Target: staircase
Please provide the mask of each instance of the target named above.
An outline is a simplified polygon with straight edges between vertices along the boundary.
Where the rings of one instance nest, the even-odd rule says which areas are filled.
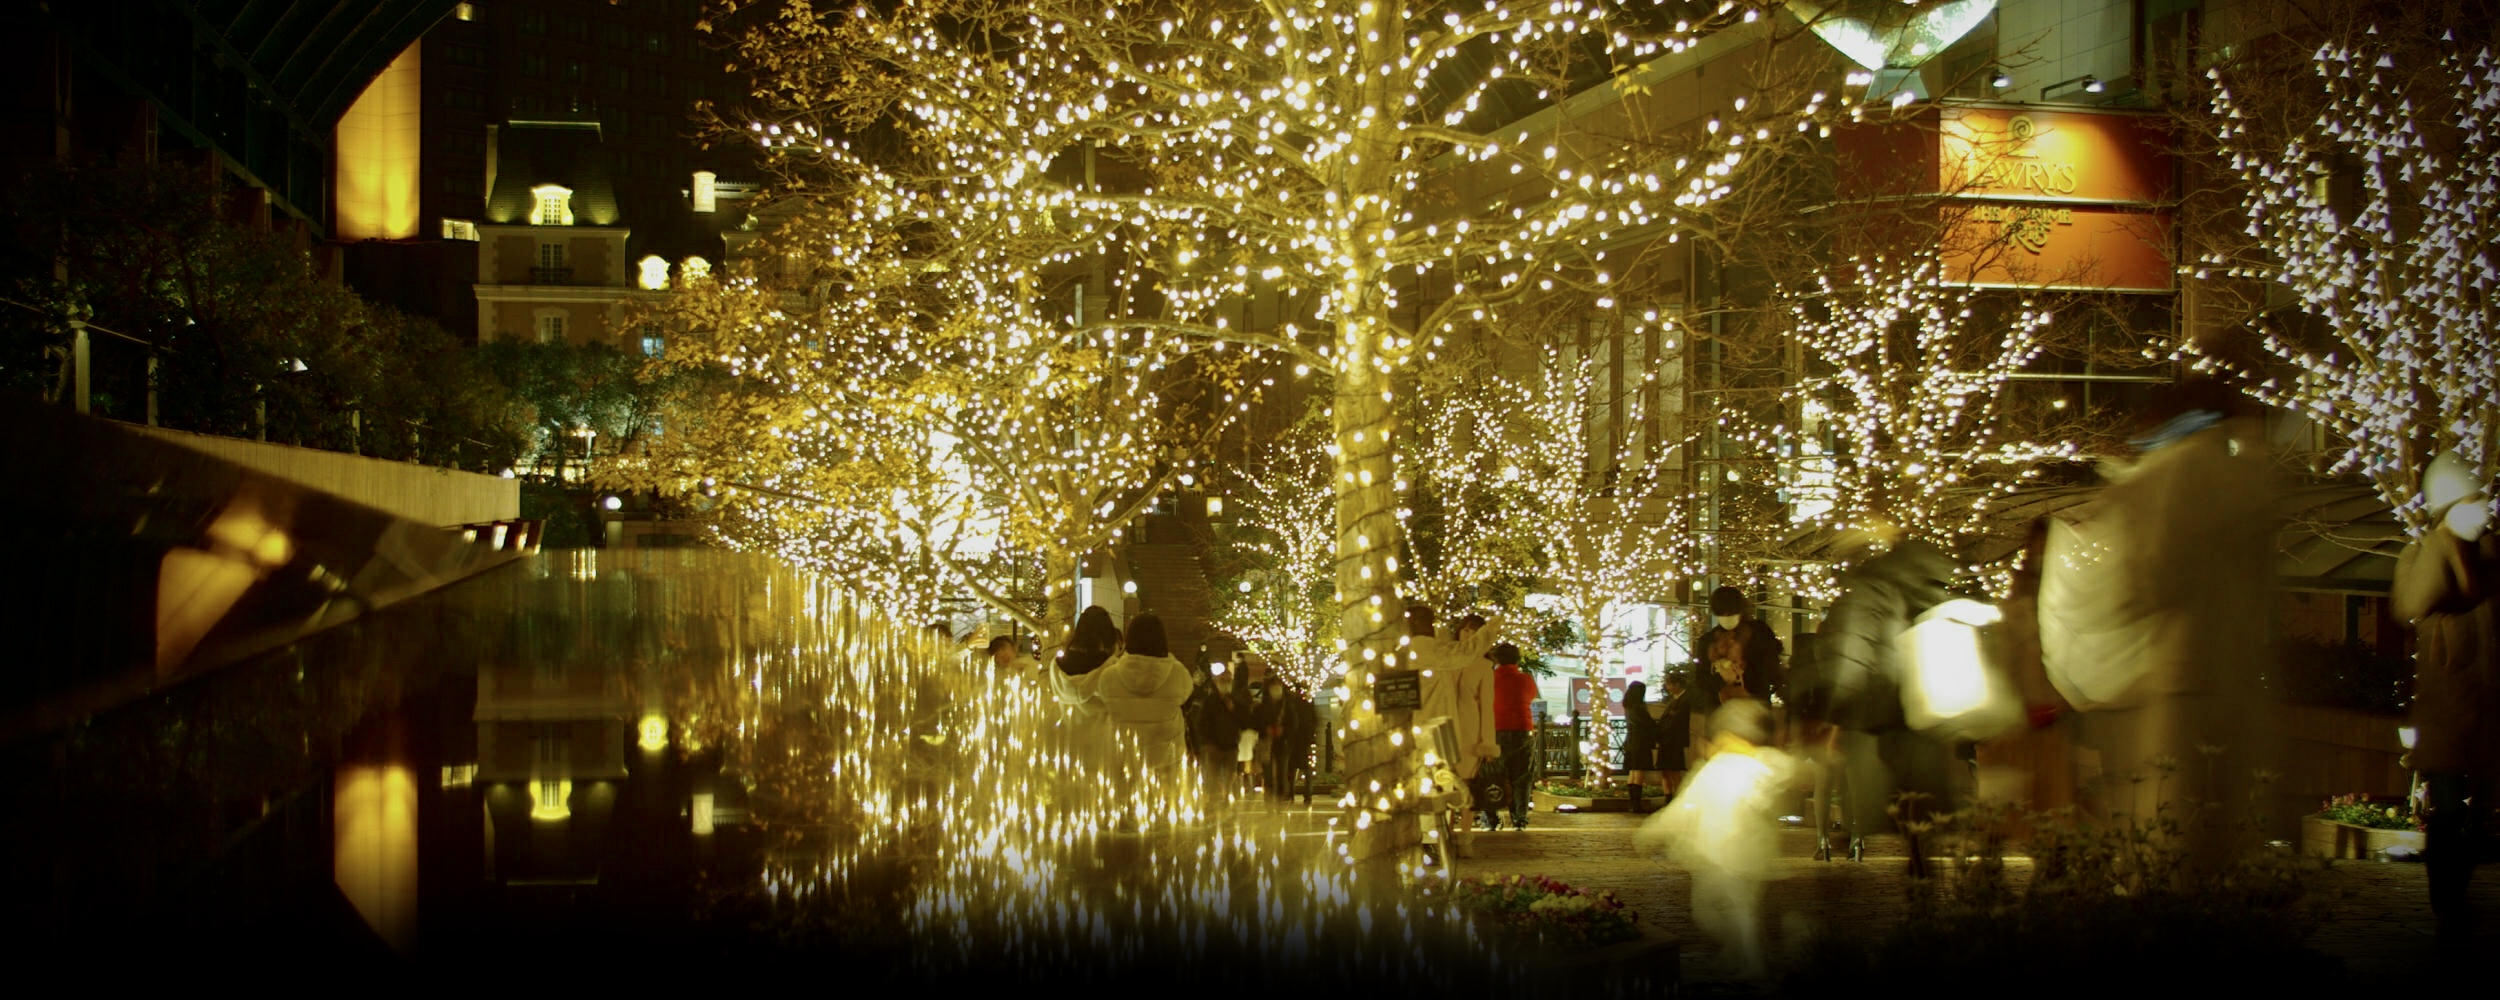
[[[1197,547],[1178,526],[1149,524],[1140,533],[1140,540],[1128,546],[1128,564],[1141,610],[1157,615],[1163,621],[1172,654],[1184,663],[1197,664],[1199,647],[1205,644],[1208,661],[1221,661],[1242,646],[1231,634],[1219,631],[1211,624],[1212,590],[1200,564]]]

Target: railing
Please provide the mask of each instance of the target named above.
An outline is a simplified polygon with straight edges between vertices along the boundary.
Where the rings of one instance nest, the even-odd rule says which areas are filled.
[[[561,285],[573,283],[573,269],[568,267],[531,267],[531,283],[536,284],[544,284]]]

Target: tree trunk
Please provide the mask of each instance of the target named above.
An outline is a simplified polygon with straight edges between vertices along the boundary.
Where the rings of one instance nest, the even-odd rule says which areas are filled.
[[[1409,667],[1395,559],[1402,540],[1392,439],[1396,423],[1384,350],[1394,332],[1386,298],[1379,289],[1377,248],[1386,240],[1395,195],[1389,167],[1398,152],[1400,106],[1392,103],[1387,71],[1404,51],[1404,4],[1369,4],[1357,15],[1363,32],[1357,64],[1376,68],[1359,76],[1350,103],[1367,111],[1342,157],[1334,163],[1341,196],[1330,226],[1344,262],[1329,304],[1337,338],[1332,346],[1338,608],[1349,694],[1342,733],[1345,786],[1360,806],[1348,853],[1366,881],[1386,886],[1420,860],[1422,841],[1418,789],[1408,786],[1417,762],[1416,742],[1408,733],[1411,711],[1382,712],[1367,708],[1379,670]]]
[[[1039,640],[1045,649],[1063,643],[1070,632],[1077,612],[1075,580],[1083,554],[1054,547],[1046,552],[1044,560],[1044,590],[1046,614]]]
[[[1366,341],[1377,337],[1377,326],[1365,331],[1349,322],[1350,336],[1339,347],[1350,355],[1337,375],[1333,411],[1338,448],[1335,464],[1339,633],[1344,645],[1350,695],[1343,717],[1344,784],[1362,806],[1350,850],[1356,863],[1392,875],[1400,862],[1410,862],[1421,846],[1421,833],[1411,787],[1403,800],[1396,793],[1413,772],[1415,740],[1388,738],[1410,726],[1411,711],[1366,711],[1377,672],[1404,664],[1402,609],[1392,568],[1402,532],[1395,511],[1392,405],[1382,397],[1385,380],[1370,368]]]

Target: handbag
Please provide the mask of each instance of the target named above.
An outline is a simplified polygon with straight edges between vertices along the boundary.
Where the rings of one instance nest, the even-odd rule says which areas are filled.
[[[1467,783],[1476,808],[1489,811],[1496,811],[1508,808],[1515,792],[1506,776],[1498,773],[1495,768],[1488,766],[1480,769],[1478,775]]]
[[[2025,710],[2004,668],[2005,649],[1998,625],[2002,616],[1995,606],[1969,599],[1951,599],[1924,612],[1896,640],[1905,668],[1901,692],[1904,713],[1911,728],[1938,738],[1955,741],[1981,741],[2000,735],[2025,722]]]

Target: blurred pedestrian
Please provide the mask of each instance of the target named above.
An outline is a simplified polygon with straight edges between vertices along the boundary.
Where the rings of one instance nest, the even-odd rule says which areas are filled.
[[[1536,683],[1520,666],[1521,651],[1514,643],[1496,644],[1489,653],[1495,665],[1494,682],[1495,732],[1499,755],[1496,770],[1508,793],[1507,809],[1514,829],[1524,829],[1527,825],[1534,750],[1533,741],[1535,725],[1532,706],[1539,698]],[[1494,809],[1486,808],[1485,817],[1488,827],[1498,830],[1500,817]]]
[[[2279,761],[2272,745],[2278,733],[2260,677],[2272,660],[2277,510],[2262,420],[2242,397],[2211,382],[2191,381],[2164,391],[2146,413],[2135,462],[2106,464],[2110,480],[2086,519],[2051,523],[2038,602],[2044,671],[2061,696],[2078,710],[2078,737],[2098,751],[2102,767],[2096,795],[2111,813],[2148,825],[2158,816],[2177,817],[2185,829],[2190,856],[2209,870],[2257,841],[2254,775]]]
[[[1669,859],[1692,873],[1691,906],[1695,922],[1721,946],[1723,960],[1740,978],[1759,979],[1768,974],[1761,927],[1764,886],[1776,866],[1778,851],[1777,804],[1791,777],[1793,759],[1770,743],[1771,731],[1768,707],[1754,699],[1737,699],[1719,708],[1710,719],[1713,751],[1674,800],[1643,823],[1634,838],[1639,847],[1664,850]]]
[[[1922,539],[1904,538],[1841,577],[1842,595],[1831,605],[1819,633],[1811,677],[1792,680],[1793,687],[1816,689],[1806,697],[1838,728],[1837,749],[1845,775],[1843,816],[1849,832],[1850,859],[1864,860],[1864,838],[1880,826],[1875,817],[1892,816],[1892,824],[1906,839],[1913,877],[1928,874],[1920,833],[1934,814],[1955,809],[1951,746],[1909,728],[1900,689],[1907,670],[1897,639],[1924,612],[1946,600],[1954,565],[1942,550]],[[1900,538],[1895,528],[1877,530],[1878,537]]]
[[[2046,812],[2075,805],[2075,774],[2066,706],[2048,679],[2042,663],[2038,617],[2038,595],[2042,561],[2046,557],[2048,518],[2031,522],[2004,600],[2000,604],[2005,670],[2026,708],[2026,725],[1977,746],[1978,797],[2034,812]],[[2029,824],[2017,822],[2014,834],[2021,835]]]
[[[2443,453],[2431,462],[2422,486],[2426,509],[2435,522],[2428,534],[2409,543],[2399,557],[2392,593],[2395,614],[2412,622],[2417,636],[2416,674],[2410,721],[2417,731],[2410,766],[2422,775],[2429,798],[2424,814],[2431,903],[2442,939],[2470,941],[2474,914],[2466,893],[2481,837],[2479,817],[2488,812],[2496,777],[2500,777],[2500,617],[2493,594],[2500,589],[2500,536],[2488,532],[2492,504],[2488,485],[2455,453]]]
[[[1674,757],[1679,771],[1684,747],[1666,743],[1671,701],[1663,695],[1658,701],[1650,701],[1646,681],[1634,681],[1627,685],[1624,701],[1626,732],[1622,748],[1622,756],[1632,812],[1643,812],[1643,797],[1653,779],[1660,779],[1668,768],[1666,762],[1671,753]]]

